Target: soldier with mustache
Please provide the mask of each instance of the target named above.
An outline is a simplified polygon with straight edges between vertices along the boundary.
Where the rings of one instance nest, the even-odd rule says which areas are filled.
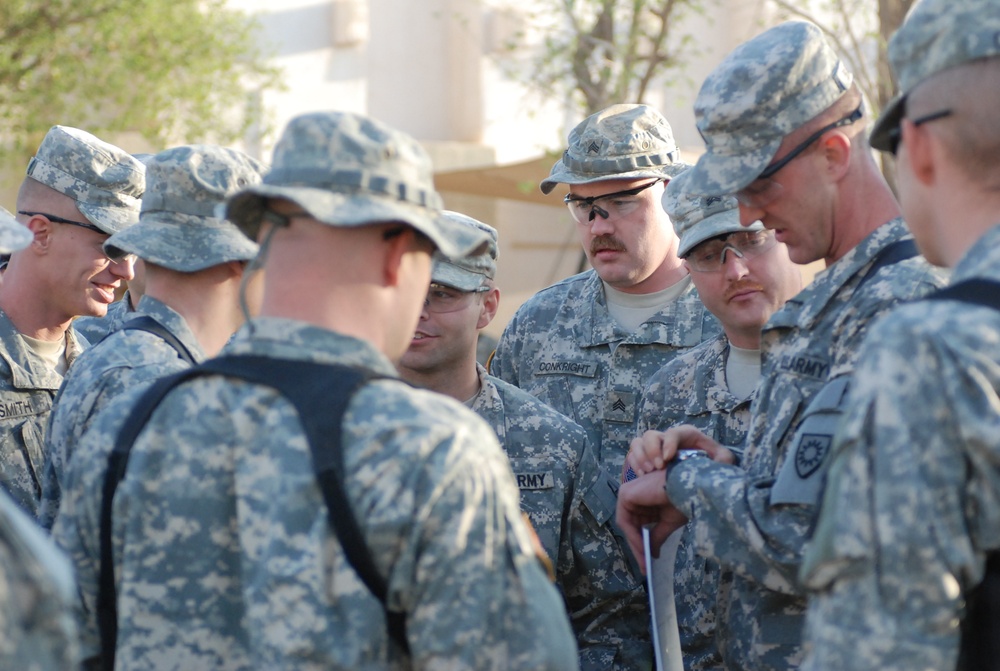
[[[773,313],[802,289],[802,278],[798,266],[790,260],[786,246],[758,221],[745,228],[741,226],[737,200],[733,197],[701,197],[685,191],[686,174],[680,175],[662,199],[680,240],[678,251],[703,302],[722,324],[723,333],[676,357],[651,378],[641,396],[637,434],[681,424],[691,424],[724,445],[741,445],[750,425],[750,406],[760,377],[761,365],[760,351],[761,329]],[[652,567],[661,643],[667,638],[667,609],[675,605],[680,648],[687,671],[722,669],[722,661],[716,641],[716,593],[724,587],[717,562],[697,556],[692,530],[678,531],[670,553],[663,551]]]
[[[531,393],[584,427],[600,461],[616,484],[636,421],[639,395],[648,378],[674,356],[719,333],[718,323],[703,305],[677,252],[678,240],[660,202],[666,184],[689,166],[680,162],[670,123],[655,109],[646,105],[619,103],[588,117],[569,133],[569,146],[539,188],[550,194],[559,183],[569,186],[564,199],[591,268],[537,293],[521,307],[503,332],[491,363],[491,374]],[[613,505],[614,491],[605,492]]]

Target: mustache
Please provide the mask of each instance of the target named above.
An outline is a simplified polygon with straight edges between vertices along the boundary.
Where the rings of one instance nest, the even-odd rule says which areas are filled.
[[[595,254],[601,251],[610,250],[608,251],[625,252],[626,248],[623,242],[611,235],[603,235],[593,239],[590,244],[590,250],[591,254]]]
[[[736,295],[747,290],[751,290],[763,292],[764,290],[764,286],[757,282],[746,279],[740,279],[727,289],[724,297],[727,302]]]

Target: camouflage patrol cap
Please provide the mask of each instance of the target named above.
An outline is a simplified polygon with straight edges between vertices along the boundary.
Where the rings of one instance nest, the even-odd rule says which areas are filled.
[[[283,198],[294,202],[319,221],[335,227],[354,227],[396,221],[408,224],[431,239],[441,252],[450,258],[469,254],[485,241],[482,234],[440,217],[441,200],[434,188],[430,158],[418,142],[409,136],[370,118],[347,112],[318,112],[298,116],[288,123],[275,149],[271,169],[261,184],[246,189],[229,198],[226,215],[252,237],[257,235],[267,198]]]
[[[256,256],[259,247],[236,226],[215,214],[229,195],[260,182],[265,166],[238,151],[212,145],[191,145],[175,147],[156,154],[146,162],[146,190],[143,196],[139,224],[112,235],[103,246],[112,258],[126,254],[134,254],[151,263],[181,272],[193,272],[231,261],[249,261]]]
[[[890,136],[892,130],[897,128],[905,112],[906,97],[913,88],[931,76],[948,69],[974,60],[1000,56],[1000,5],[994,0],[919,0],[912,8],[901,26],[889,41],[888,56],[898,81],[900,93],[886,106],[872,131],[870,142],[875,149],[888,151],[891,145]]]
[[[706,144],[706,150],[692,170],[690,190],[707,195],[725,195],[735,193],[756,179],[774,157],[785,136],[819,115],[844,95],[852,84],[853,76],[837,56],[817,26],[805,21],[789,21],[774,27],[737,47],[706,78],[695,101],[696,124]]]
[[[476,253],[457,259],[435,258],[432,274],[432,282],[468,292],[478,290],[488,280],[495,279],[498,252],[497,241],[498,237],[496,229],[469,216],[457,212],[445,210],[441,215],[456,224],[467,227],[488,237],[487,244]]]
[[[123,150],[79,129],[56,125],[49,130],[27,168],[27,176],[75,200],[77,208],[90,222],[108,234],[113,234],[137,222],[140,209],[140,201],[144,188],[144,167],[141,162]]]
[[[8,254],[26,247],[31,243],[33,236],[29,229],[16,220],[10,212],[4,208],[0,206],[0,254]]]
[[[684,258],[696,246],[712,238],[742,231],[759,231],[765,228],[759,220],[747,227],[741,226],[738,202],[733,195],[707,196],[692,192],[690,188],[690,171],[672,180],[668,185],[662,197],[662,205],[670,217],[679,238],[678,256]]]
[[[679,161],[680,153],[674,139],[671,127],[661,113],[651,106],[639,104],[616,104],[586,118],[569,133],[567,150],[551,170],[549,177],[540,183],[540,190],[547,195],[559,184],[584,184],[611,179],[672,178],[690,166]]]

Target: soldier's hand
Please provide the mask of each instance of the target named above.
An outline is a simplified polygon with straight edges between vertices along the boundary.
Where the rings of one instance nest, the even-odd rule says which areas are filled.
[[[631,470],[637,475],[663,470],[681,449],[696,449],[704,451],[712,460],[729,464],[735,463],[735,456],[731,451],[713,440],[691,425],[679,425],[664,431],[648,431],[632,441],[625,462],[625,471]]]
[[[670,534],[677,529],[683,527],[687,520],[685,516],[671,504],[667,497],[665,489],[665,473],[660,470],[641,476],[622,485],[619,491],[616,509],[616,521],[625,535],[631,550],[637,559],[643,572],[647,571],[642,539],[642,529],[645,525],[650,527],[651,550],[654,557],[658,557],[660,547]]]

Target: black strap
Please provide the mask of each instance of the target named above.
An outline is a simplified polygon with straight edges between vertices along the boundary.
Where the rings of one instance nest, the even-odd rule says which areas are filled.
[[[957,671],[1000,671],[1000,550],[987,554],[986,568],[983,580],[965,595],[966,611],[961,623],[961,639]]]
[[[927,296],[927,300],[954,300],[994,308],[1000,311],[1000,282],[981,278],[973,278],[946,287]]]
[[[120,330],[137,330],[147,332],[155,335],[159,337],[172,347],[177,353],[180,358],[192,366],[198,364],[189,349],[172,333],[165,327],[153,318],[147,315],[140,315],[131,319],[124,323]]]
[[[910,238],[891,243],[885,247],[875,256],[874,261],[859,283],[858,288],[862,286],[866,283],[882,268],[914,257],[918,255],[918,250],[914,240]]]
[[[993,551],[987,555],[985,575],[982,581],[965,595],[966,611],[961,623],[961,639],[957,671],[997,671],[1000,667],[1000,551]],[[1000,282],[981,278],[973,278],[946,287],[927,296],[926,300],[954,300],[1000,310]]]
[[[113,498],[118,484],[124,477],[131,447],[160,402],[172,388],[192,378],[209,375],[234,377],[274,388],[294,405],[307,436],[317,480],[327,506],[328,519],[344,550],[347,559],[371,593],[381,601],[386,611],[388,632],[403,652],[409,651],[405,633],[405,613],[389,610],[387,600],[388,590],[385,581],[377,571],[369,549],[353,515],[342,486],[343,460],[341,445],[343,416],[353,394],[366,383],[381,376],[369,370],[337,365],[245,355],[231,355],[214,359],[156,382],[140,398],[117,437],[113,450],[109,455],[103,490],[100,524],[100,557],[97,614],[102,646],[103,668],[113,670],[117,635],[117,610],[112,548],[112,516]]]

